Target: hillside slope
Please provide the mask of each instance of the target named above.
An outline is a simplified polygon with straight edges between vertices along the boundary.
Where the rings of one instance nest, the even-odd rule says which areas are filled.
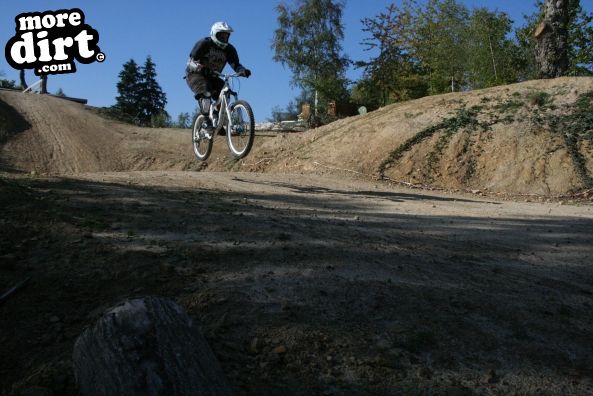
[[[7,91],[0,91],[0,101],[9,106],[24,119],[26,126],[16,131],[8,131],[9,139],[0,149],[0,159],[4,166],[19,171],[55,174],[73,174],[83,172],[174,169],[182,170],[197,166],[191,154],[189,133],[174,129],[152,129],[135,127],[102,118],[83,105],[53,97]]]
[[[80,395],[73,372],[72,351],[77,337],[97,320],[106,309],[131,296],[165,296],[179,302],[205,334],[236,394],[273,395],[508,395],[593,395],[592,314],[593,204],[570,198],[548,199],[550,195],[574,190],[591,200],[592,79],[558,79],[421,99],[388,107],[304,133],[259,132],[252,152],[244,161],[232,161],[223,138],[217,137],[210,161],[200,164],[192,155],[189,130],[138,128],[99,118],[92,109],[56,98],[0,91],[0,315],[0,395]],[[481,189],[475,195],[411,189],[372,180],[381,176],[393,180],[454,189]],[[542,192],[543,199],[506,199],[478,195],[487,187],[492,191]]]
[[[428,97],[413,101],[391,105],[365,115],[345,119],[301,135],[291,135],[279,143],[265,144],[252,154],[250,162],[254,166],[241,166],[242,170],[332,172],[339,168],[374,176],[382,176],[407,183],[452,189],[477,189],[497,192],[551,195],[591,188],[593,171],[593,78],[561,78],[556,80],[535,81],[469,92]]]
[[[0,150],[0,160],[14,169],[57,174],[100,171],[155,170],[193,170],[320,173],[360,173],[407,183],[449,189],[477,189],[500,193],[554,195],[590,189],[593,185],[593,78],[580,77],[533,81],[475,91],[434,96],[388,106],[364,115],[343,119],[318,129],[292,134],[262,134],[258,136],[251,154],[240,162],[231,161],[223,138],[216,139],[213,155],[205,165],[193,159],[188,131],[169,129],[143,129],[103,119],[77,104],[54,98],[0,91],[0,100],[13,107],[31,126],[9,140]]]

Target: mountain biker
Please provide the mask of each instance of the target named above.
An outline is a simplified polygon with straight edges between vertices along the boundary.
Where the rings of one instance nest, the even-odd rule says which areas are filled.
[[[251,75],[251,71],[243,66],[239,60],[238,54],[234,46],[229,43],[229,38],[233,30],[226,22],[217,22],[212,25],[209,36],[198,41],[191,50],[190,57],[187,63],[186,72],[186,80],[188,85],[194,94],[194,97],[199,101],[202,114],[208,115],[211,99],[217,100],[224,85],[224,81],[212,73],[215,72],[221,73],[227,63],[228,63],[236,73],[247,78]]]

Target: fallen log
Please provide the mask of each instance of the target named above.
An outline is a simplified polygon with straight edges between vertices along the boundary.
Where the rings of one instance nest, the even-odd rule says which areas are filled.
[[[198,395],[215,396],[232,394],[230,387],[218,362],[205,339],[191,319],[178,304],[168,299],[152,297],[127,300],[108,310],[93,327],[86,330],[76,340],[73,355],[73,364],[76,381],[82,395],[86,396],[113,395],[169,395],[173,396]]]

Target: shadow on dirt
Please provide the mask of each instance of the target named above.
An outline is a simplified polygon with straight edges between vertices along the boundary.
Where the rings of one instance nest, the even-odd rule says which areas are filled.
[[[13,383],[30,384],[32,377],[58,394],[77,394],[70,373],[63,371],[69,362],[75,338],[108,307],[123,298],[142,295],[161,295],[175,298],[198,320],[238,394],[419,394],[523,391],[536,394],[538,387],[559,395],[562,387],[580,391],[593,366],[590,347],[593,338],[592,297],[593,272],[586,259],[593,256],[593,220],[564,218],[517,219],[409,215],[376,211],[369,197],[399,202],[444,198],[413,194],[353,193],[357,200],[348,200],[349,192],[324,191],[340,198],[331,202],[309,190],[290,185],[283,186],[303,195],[272,195],[149,187],[58,179],[46,181],[24,179],[0,185],[5,198],[0,239],[0,292],[29,275],[33,281],[0,307],[3,324],[0,328],[0,388],[6,395]],[[530,379],[535,371],[540,376],[535,387]]]
[[[288,183],[280,182],[267,182],[242,179],[237,177],[232,180],[245,183],[267,185],[285,188],[296,193],[309,194],[314,194],[319,193],[366,197],[372,197],[387,198],[395,202],[402,202],[406,200],[422,200],[468,202],[485,202],[458,198],[452,198],[423,194],[397,193],[381,191],[358,191],[354,193],[350,191],[342,191],[316,186],[306,186],[306,187]],[[495,202],[491,202],[489,203],[499,204]]]
[[[32,127],[31,124],[22,117],[20,113],[11,106],[0,100],[0,144],[2,144],[12,137]]]
[[[0,99],[0,145],[4,144],[9,140],[20,133],[25,131],[31,127],[31,124],[23,118],[19,112],[12,107]],[[19,171],[14,168],[2,159],[0,159],[0,172],[19,173]]]

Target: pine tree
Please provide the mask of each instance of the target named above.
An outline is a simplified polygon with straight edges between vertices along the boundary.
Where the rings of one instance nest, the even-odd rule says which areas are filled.
[[[123,69],[119,75],[120,80],[117,85],[117,89],[119,94],[116,101],[115,109],[119,117],[126,121],[145,126],[161,127],[170,125],[170,117],[165,110],[166,102],[167,104],[166,96],[162,89],[156,80],[156,66],[149,55],[142,68],[132,59],[124,64]]]
[[[153,120],[158,120],[158,126],[163,126],[161,120],[170,118],[166,112],[165,107],[167,102],[166,95],[162,90],[156,79],[156,66],[149,55],[148,56],[141,71],[141,78],[139,86],[139,99],[138,103],[139,117],[143,125],[151,125]]]
[[[116,98],[116,102],[115,109],[123,119],[132,122],[138,122],[140,114],[139,102],[140,100],[140,86],[142,77],[138,66],[134,60],[131,59],[123,65],[123,69],[119,74],[119,81],[117,84],[117,90],[119,94]]]

